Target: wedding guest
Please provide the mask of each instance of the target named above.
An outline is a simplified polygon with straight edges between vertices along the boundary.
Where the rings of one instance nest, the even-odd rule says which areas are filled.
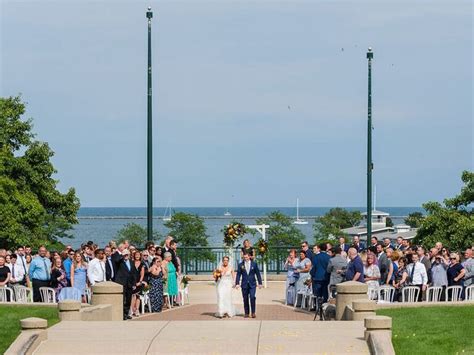
[[[64,287],[67,287],[68,283],[62,260],[59,256],[53,262],[52,268],[51,271],[51,287],[55,290],[56,296],[56,302],[60,301],[59,300],[59,295],[61,291]]]
[[[71,273],[71,267],[73,263],[74,255],[75,254],[74,250],[70,249],[67,253],[67,258],[64,260],[63,265],[66,275],[67,280],[69,285],[70,285]]]
[[[113,255],[112,249],[109,245],[104,248],[105,260],[106,280],[107,281],[113,281],[116,273],[115,264],[112,259],[112,253]]]
[[[401,301],[401,296],[402,296],[401,292],[407,281],[408,275],[406,268],[407,264],[407,259],[404,257],[402,257],[395,261],[397,264],[397,269],[394,274],[394,279],[392,285],[394,288],[395,286],[396,291],[394,299],[400,301]]]
[[[241,254],[240,252],[241,260],[243,260],[243,254],[247,252],[250,256],[251,260],[255,259],[254,258],[254,248],[253,248],[249,239],[245,239],[243,243],[243,247],[241,249]]]
[[[152,244],[147,248],[148,252],[148,261],[151,266],[156,255],[161,255],[161,249],[159,254],[156,253],[157,250],[154,244]]]
[[[33,302],[41,302],[41,295],[39,289],[41,287],[49,287],[50,282],[51,270],[51,261],[47,257],[47,251],[45,247],[41,246],[38,252],[38,256],[33,259],[30,264],[29,271],[29,277],[32,282],[33,290]]]
[[[149,295],[151,306],[151,312],[161,312],[163,305],[163,277],[164,273],[161,265],[162,259],[158,256],[153,259],[151,267],[149,269],[149,282],[150,288]]]
[[[346,281],[353,281],[364,282],[364,267],[362,261],[355,248],[351,247],[348,252],[349,259],[350,259],[345,276]]]
[[[172,261],[176,269],[177,275],[180,275],[181,273],[181,268],[180,261],[178,257],[177,252],[178,243],[174,240],[173,239],[170,243],[170,251],[172,255]]]
[[[466,270],[464,278],[464,286],[467,287],[473,284],[474,284],[474,265],[473,252],[472,248],[467,248],[464,253],[464,258],[465,258],[462,264]]]
[[[328,299],[328,288],[329,276],[327,273],[327,269],[330,258],[330,256],[326,253],[327,243],[322,243],[317,246],[317,252],[313,257],[311,261],[312,267],[310,272],[312,279],[312,286],[313,294],[319,298],[322,297],[323,299],[323,303],[326,303]]]
[[[342,237],[339,237],[339,245],[338,247],[343,251],[347,252],[349,250],[350,246],[350,245],[346,243],[346,240],[344,236],[340,236]]]
[[[22,270],[23,274],[24,275],[23,280],[19,280],[18,283],[20,285],[26,286],[29,284],[28,275],[28,269],[25,254],[24,248],[21,246],[17,248],[17,268]]]
[[[133,278],[132,297],[131,306],[132,316],[138,317],[139,315],[140,298],[139,295],[142,292],[143,288],[146,284],[144,281],[145,273],[145,266],[142,260],[142,256],[140,251],[136,251],[132,254],[133,256],[133,260],[131,266],[132,274]]]
[[[132,272],[132,267],[130,259],[130,253],[128,249],[123,249],[120,255],[120,259],[118,260],[118,264],[117,271],[115,277],[115,282],[121,284],[123,287],[123,319],[126,320],[131,319],[130,312],[132,293],[134,282],[134,278]]]
[[[146,249],[141,252],[141,256],[142,262],[146,270],[151,266],[150,254],[149,255],[148,249]]]
[[[106,275],[105,254],[103,249],[96,249],[94,252],[94,258],[89,262],[87,270],[87,275],[90,285],[93,286],[97,283],[106,281]]]
[[[27,254],[26,253],[25,258],[27,273],[27,277],[29,280],[29,271],[32,260],[32,258],[31,254]]]
[[[23,280],[25,280],[25,276],[23,268],[17,264],[17,254],[13,253],[10,260],[11,262],[10,264],[11,276],[9,284],[12,286],[17,286],[22,284]]]
[[[327,273],[330,274],[329,287],[331,292],[331,296],[334,297],[334,293],[335,291],[336,285],[344,281],[344,274],[347,268],[347,260],[341,256],[342,249],[338,246],[333,248],[333,257],[329,260],[327,268]]]
[[[398,250],[403,251],[404,249],[402,242],[403,242],[403,237],[399,236],[398,236],[396,240],[396,242],[395,249]]]
[[[305,241],[301,243],[301,250],[303,250],[305,252],[306,256],[309,260],[311,260],[313,256],[313,251],[311,250],[307,241]]]
[[[296,284],[296,292],[297,294],[300,290],[301,291],[307,287],[307,280],[311,279],[310,271],[312,266],[311,261],[306,255],[305,251],[301,250],[299,256],[300,254],[300,258],[299,260],[296,264],[296,270],[294,270],[294,273],[298,274],[299,276],[298,280]],[[296,304],[297,307],[300,304]]]
[[[445,291],[448,284],[448,278],[447,273],[448,265],[442,256],[438,254],[438,248],[431,248],[431,255],[432,255],[430,272],[431,274],[431,285],[435,287],[442,287],[442,291],[440,301],[445,301]]]
[[[296,267],[298,260],[296,257],[296,249],[291,249],[287,258],[284,265],[284,269],[287,270],[286,288],[285,291],[286,304],[290,305],[294,305],[295,298],[296,294],[296,283],[298,279],[299,274],[295,273]]]
[[[461,263],[459,262],[460,258],[458,254],[456,253],[451,253],[450,256],[450,262],[451,262],[447,270],[448,284],[448,286],[463,286],[463,279],[465,274],[465,270]]]
[[[390,281],[389,274],[391,262],[384,251],[383,246],[380,242],[376,246],[377,263],[374,259],[374,261],[377,265],[379,269],[380,274],[379,279],[379,284],[389,284]]]
[[[6,259],[5,256],[1,255],[0,258],[0,287],[4,287],[5,286],[9,283],[11,275],[11,271],[10,270],[5,264]],[[7,294],[7,300],[9,303],[10,299],[9,298],[10,296],[11,295]]]
[[[164,275],[167,285],[167,292],[169,296],[171,302],[173,302],[178,294],[178,289],[177,280],[176,269],[172,261],[172,256],[170,252],[165,252],[164,255],[164,264],[163,262]]]
[[[364,266],[364,278],[365,282],[368,286],[370,292],[370,289],[378,290],[379,282],[381,275],[379,268],[375,263],[375,255],[372,253],[368,253],[366,263]],[[375,295],[369,292],[369,298],[371,295],[374,300]]]
[[[73,262],[71,266],[71,287],[78,289],[81,293],[83,303],[86,303],[85,290],[87,286],[87,263],[84,262],[82,254],[78,251],[75,251]]]
[[[428,279],[425,266],[419,262],[418,254],[414,253],[411,255],[412,259],[412,263],[407,266],[407,272],[410,278],[409,280],[413,286],[417,286],[420,290],[418,298],[418,302],[422,302],[423,293],[427,287]]]
[[[353,239],[352,247],[355,248],[358,253],[362,252],[366,247],[364,243],[360,241],[360,240],[359,236],[354,236]]]

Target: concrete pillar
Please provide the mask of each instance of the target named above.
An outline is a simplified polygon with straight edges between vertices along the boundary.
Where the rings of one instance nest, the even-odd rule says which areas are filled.
[[[114,321],[123,320],[123,286],[117,283],[109,281],[95,284],[92,288],[92,300],[91,304],[94,306],[99,305],[104,305],[109,304],[112,308],[112,320]]]
[[[357,300],[368,299],[368,287],[366,284],[355,281],[348,281],[343,283],[337,284],[336,288],[337,292],[336,303],[336,320],[343,320],[347,319],[344,317],[346,306],[352,306],[353,301]]]
[[[31,318],[27,318],[20,320],[20,323],[22,330],[43,329],[47,329],[47,320],[42,318],[30,317]]]
[[[353,311],[352,318],[353,321],[362,321],[367,317],[375,316],[376,314],[375,312],[376,308],[376,302],[371,300],[366,299],[368,300],[359,300],[353,301],[352,306]]]
[[[364,325],[366,329],[365,332],[365,339],[367,340],[372,333],[381,333],[389,335],[389,338],[391,338],[392,321],[391,317],[383,316],[372,316],[364,319]]]
[[[80,301],[72,300],[63,300],[65,301],[60,301],[58,304],[59,314],[59,318],[63,321],[76,321],[81,320],[80,311],[81,307],[81,303]]]

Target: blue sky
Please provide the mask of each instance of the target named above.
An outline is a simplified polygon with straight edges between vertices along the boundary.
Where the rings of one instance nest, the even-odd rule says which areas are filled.
[[[298,195],[303,206],[364,206],[366,192],[367,46],[373,46],[375,55],[373,66],[374,172],[378,206],[417,206],[429,200],[440,200],[459,191],[461,170],[473,169],[473,131],[472,2],[466,1],[158,1],[1,1],[1,96],[21,94],[28,104],[27,117],[33,117],[38,139],[48,141],[56,154],[53,159],[62,190],[74,185],[83,206],[146,206],[146,8],[150,3],[154,10],[153,29],[154,182],[155,205],[192,206],[291,206]]]

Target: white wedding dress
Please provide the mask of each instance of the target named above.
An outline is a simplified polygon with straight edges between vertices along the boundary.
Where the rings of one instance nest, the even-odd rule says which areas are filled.
[[[217,291],[217,310],[216,317],[223,317],[226,313],[229,317],[233,317],[236,313],[235,308],[233,304],[232,297],[233,284],[234,282],[231,268],[228,271],[224,273],[217,283],[216,289]]]

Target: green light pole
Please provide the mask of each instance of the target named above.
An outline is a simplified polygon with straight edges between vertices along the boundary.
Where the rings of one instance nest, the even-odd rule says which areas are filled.
[[[371,81],[371,68],[373,56],[372,50],[369,46],[367,54],[368,64],[368,126],[367,157],[367,243],[369,243],[372,236],[372,172],[373,168],[372,155],[372,104]]]
[[[150,6],[147,11],[146,16],[148,20],[148,66],[147,73],[148,71],[147,86],[147,241],[153,241],[153,197],[152,162],[152,73],[151,50],[151,20],[153,16],[153,13]]]

